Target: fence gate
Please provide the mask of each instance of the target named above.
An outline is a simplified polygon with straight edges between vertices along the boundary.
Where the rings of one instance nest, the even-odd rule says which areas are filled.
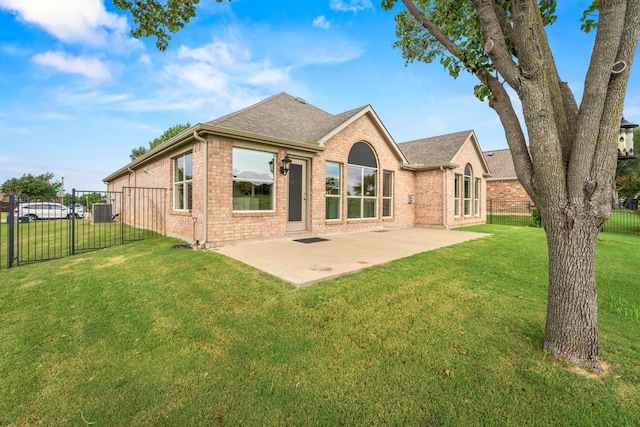
[[[116,192],[74,191],[64,197],[24,197],[10,196],[6,222],[0,224],[0,269],[40,261],[51,260],[165,234],[166,199],[165,189],[153,188],[125,187],[122,191]]]

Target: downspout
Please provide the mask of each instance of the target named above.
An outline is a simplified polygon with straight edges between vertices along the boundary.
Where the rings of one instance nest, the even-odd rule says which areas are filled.
[[[127,167],[128,172],[134,176],[134,183],[133,187],[137,189],[137,173],[129,167]],[[129,188],[127,196],[128,200],[128,205],[131,206],[131,191]],[[131,219],[135,225],[135,209],[133,209],[133,213],[134,213],[133,217]],[[123,216],[122,218],[124,219],[124,202],[121,207],[121,209]],[[136,190],[134,190],[134,198],[137,193],[136,194]],[[124,196],[124,191],[123,193],[123,198]],[[133,204],[134,202],[135,204],[135,198],[134,200]]]
[[[138,187],[137,186],[137,176],[136,172],[129,167],[127,167],[128,172],[134,175],[134,188]]]
[[[447,220],[447,194],[446,175],[446,171],[444,167],[440,165],[440,169],[443,173],[442,178],[443,176],[442,183],[443,181],[442,188],[442,196],[443,216],[443,225],[445,229],[448,229]]]
[[[207,236],[208,228],[207,230],[208,216],[208,168],[208,144],[205,138],[202,138],[194,129],[194,138],[199,141],[203,143],[204,149],[204,171],[203,175],[204,179],[203,185],[204,189],[203,212],[203,241],[200,243],[205,246],[207,241]]]

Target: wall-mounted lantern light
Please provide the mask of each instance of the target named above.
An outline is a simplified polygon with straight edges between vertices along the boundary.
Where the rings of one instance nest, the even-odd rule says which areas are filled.
[[[292,161],[287,154],[282,160],[282,165],[280,168],[280,175],[282,176],[286,176],[290,168],[290,166]]]
[[[635,151],[633,136],[634,132],[634,128],[638,127],[639,125],[630,122],[622,118],[620,127],[620,131],[618,139],[618,160],[622,160],[638,158]]]

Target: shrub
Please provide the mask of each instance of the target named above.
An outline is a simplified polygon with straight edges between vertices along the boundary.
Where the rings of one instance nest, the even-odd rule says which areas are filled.
[[[532,221],[532,226],[535,227],[540,227],[542,226],[542,222],[539,210],[538,209],[534,207],[531,211]]]

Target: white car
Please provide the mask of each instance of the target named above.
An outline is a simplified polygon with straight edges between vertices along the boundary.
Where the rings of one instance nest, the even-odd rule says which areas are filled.
[[[19,217],[29,217],[30,221],[41,219],[64,219],[71,218],[71,211],[65,206],[59,203],[45,202],[27,202],[19,205],[15,210],[15,215]]]
[[[75,205],[75,212],[76,218],[85,218],[85,213],[84,206],[81,204],[77,203],[74,205],[70,205],[67,207],[69,215],[73,212],[72,209]]]

